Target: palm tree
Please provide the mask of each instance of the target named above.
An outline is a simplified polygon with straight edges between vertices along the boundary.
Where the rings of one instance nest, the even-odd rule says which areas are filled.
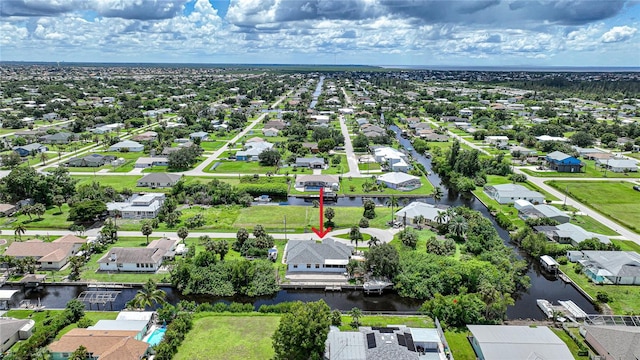
[[[363,315],[362,311],[358,308],[354,307],[347,313],[352,317],[352,321],[351,325],[354,329],[361,325],[360,324],[360,319]]]
[[[440,210],[435,218],[436,222],[441,225],[445,223],[448,217],[446,213],[447,212],[441,211]]]
[[[449,221],[448,226],[448,230],[460,239],[463,237],[466,232],[468,228],[468,225],[465,218],[464,217],[460,215],[456,215]]]
[[[39,157],[43,165],[45,164],[47,159],[48,159],[48,155],[44,152],[41,152],[39,155]]]
[[[394,207],[398,207],[398,199],[394,196],[392,196],[386,200],[385,205],[389,207],[391,207],[391,223],[393,223],[394,217],[394,210],[393,212]]]
[[[149,242],[148,240],[150,235],[152,234],[153,230],[152,224],[148,221],[144,221],[141,227],[141,230],[142,234],[146,236],[146,242],[148,246]]]
[[[162,290],[158,289],[155,280],[149,279],[137,293],[134,298],[133,301],[134,306],[140,309],[144,309],[152,306],[156,304],[165,302],[166,293]]]
[[[373,235],[367,243],[370,249],[372,246],[376,246],[380,244],[382,242],[376,237],[374,236]]]
[[[14,226],[14,234],[21,242],[21,236],[25,234],[27,230],[25,226],[21,221]]]
[[[425,217],[423,215],[420,215],[416,216],[414,220],[415,220],[416,224],[417,224],[419,229],[421,229],[421,227],[425,220]]]
[[[362,240],[363,238],[358,226],[356,225],[352,227],[349,234],[349,237],[352,243],[355,242],[355,247],[357,250],[358,244],[358,242]]]
[[[433,192],[432,195],[434,199],[435,204],[437,205],[444,195],[444,193],[441,187],[439,186],[437,187],[435,187]]]

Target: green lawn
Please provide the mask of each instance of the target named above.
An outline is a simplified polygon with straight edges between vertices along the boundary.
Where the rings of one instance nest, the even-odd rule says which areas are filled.
[[[364,171],[373,170],[377,170],[381,169],[380,164],[376,163],[359,163],[358,166],[359,170]]]
[[[66,203],[62,207],[62,214],[57,207],[50,207],[40,219],[34,214],[30,220],[28,215],[20,215],[0,218],[0,228],[13,228],[14,224],[21,222],[24,224],[27,230],[40,229],[69,229],[73,222],[67,220],[69,213],[69,207]]]
[[[465,330],[460,331],[458,330],[454,330],[450,331],[445,331],[445,337],[451,350],[453,357],[457,360],[476,360],[477,358],[475,353],[467,337],[470,333]]]
[[[265,174],[268,172],[275,172],[276,170],[275,166],[262,166],[256,161],[220,161],[220,165],[214,170],[209,169],[205,169],[205,172],[212,173],[228,173],[251,174]]]
[[[256,314],[252,316],[242,315],[235,316],[231,315],[208,315],[204,313],[197,315],[193,326],[178,349],[178,353],[174,356],[174,360],[218,360],[247,360],[254,359],[259,360],[272,358],[274,354],[271,337],[278,326],[280,316]]]
[[[384,327],[390,325],[404,325],[408,327],[434,328],[435,325],[432,319],[426,316],[414,315],[405,316],[397,315],[399,316],[376,315],[368,315],[360,317],[361,326],[372,327]],[[339,328],[343,331],[353,331],[354,329],[350,325],[352,318],[347,315],[342,315],[342,324]]]
[[[592,297],[595,298],[598,292],[606,292],[613,300],[608,304],[616,315],[636,314],[640,312],[640,286],[614,285],[599,285],[592,283],[583,273],[577,274],[574,270],[574,264],[569,263],[566,265],[560,265],[560,269]]]
[[[410,191],[403,191],[387,188],[383,189],[383,191],[376,191],[364,192],[362,187],[365,182],[372,182],[371,177],[363,178],[351,178],[343,177],[341,181],[339,193],[349,196],[356,196],[360,195],[373,196],[398,195],[413,196],[427,196],[431,194],[434,188],[433,186],[425,176],[420,178],[422,185],[420,188]],[[290,192],[291,195],[305,195],[316,194],[319,192],[300,192],[291,187]]]
[[[236,206],[222,206],[206,208],[198,206],[192,207],[179,209],[182,213],[180,224],[174,228],[167,227],[165,223],[160,223],[158,228],[153,231],[157,234],[166,231],[174,231],[183,224],[185,220],[198,214],[202,215],[207,223],[203,226],[196,229],[201,231],[210,230],[234,230],[233,225],[240,213],[240,207]],[[124,231],[140,231],[141,227],[141,220],[119,220],[118,225],[120,229]]]
[[[560,329],[550,328],[562,341],[566,343],[571,353],[574,357],[574,359],[579,360],[586,360],[590,358],[587,356],[579,356],[578,353],[579,349],[577,344],[574,341],[564,330]],[[575,334],[579,337],[577,338],[583,339],[579,334]],[[582,341],[586,347],[586,342]]]
[[[616,173],[611,171],[607,171],[597,166],[595,160],[580,160],[586,165],[583,169],[584,172],[576,173],[549,171],[536,171],[528,169],[523,169],[524,172],[530,175],[538,177],[556,177],[579,178],[601,178],[605,177],[610,178],[636,178],[640,177],[640,172],[620,173]]]
[[[630,240],[612,240],[613,243],[619,245],[622,252],[623,251],[634,251],[640,253],[640,245]]]
[[[592,232],[609,236],[617,236],[617,233],[606,226],[600,223],[594,219],[588,216],[578,215],[572,217],[570,223],[580,226],[586,230]]]
[[[219,149],[223,147],[227,142],[225,141],[205,141],[200,143],[200,145],[203,149],[205,151],[214,151]]]
[[[631,183],[622,181],[618,182],[604,181],[549,181],[548,184],[564,192],[568,188],[569,195],[582,203],[591,207],[604,215],[636,232],[640,230],[640,192],[633,190]]]

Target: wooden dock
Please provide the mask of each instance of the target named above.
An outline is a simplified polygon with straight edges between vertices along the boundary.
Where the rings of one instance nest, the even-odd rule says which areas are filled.
[[[568,283],[572,283],[572,280],[562,272],[560,272],[559,271],[558,276],[563,282]]]

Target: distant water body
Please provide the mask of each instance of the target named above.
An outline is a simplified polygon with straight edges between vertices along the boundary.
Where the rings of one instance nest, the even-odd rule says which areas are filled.
[[[55,62],[15,61],[0,61],[0,65],[20,65],[24,66],[33,65],[76,67],[149,67],[172,68],[226,68],[230,67],[239,68],[266,68],[289,69],[316,69],[320,71],[328,68],[332,71],[360,69],[364,71],[371,69],[406,70],[462,71],[499,72],[573,72],[594,73],[617,72],[640,72],[640,67],[602,67],[592,66],[588,67],[519,65],[509,66],[464,66],[442,65],[384,65],[332,64],[264,64],[200,63],[111,63],[89,62]]]

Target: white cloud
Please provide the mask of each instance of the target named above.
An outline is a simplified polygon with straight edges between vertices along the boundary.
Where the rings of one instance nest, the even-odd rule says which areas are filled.
[[[637,29],[629,26],[618,26],[614,27],[607,32],[602,35],[601,40],[604,43],[611,43],[624,41],[630,39],[637,31]]]

